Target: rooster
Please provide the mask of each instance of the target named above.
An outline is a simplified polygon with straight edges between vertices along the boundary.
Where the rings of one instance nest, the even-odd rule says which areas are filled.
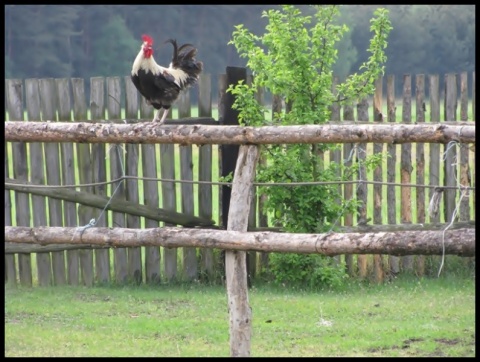
[[[191,44],[184,44],[178,48],[176,40],[170,39],[165,42],[173,44],[173,56],[168,68],[158,65],[154,59],[153,54],[153,41],[151,37],[147,35],[142,36],[143,43],[139,52],[132,66],[131,77],[133,83],[143,97],[157,110],[152,122],[159,121],[159,124],[163,124],[166,118],[170,108],[179,96],[180,92],[195,84],[203,68],[203,63],[195,59],[198,50]],[[163,108],[163,114],[160,119],[160,112]]]

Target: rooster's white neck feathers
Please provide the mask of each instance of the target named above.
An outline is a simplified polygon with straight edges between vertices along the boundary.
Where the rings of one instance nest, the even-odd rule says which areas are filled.
[[[154,75],[159,75],[162,73],[166,72],[170,74],[175,78],[175,82],[178,86],[182,88],[188,78],[188,74],[180,69],[176,68],[173,68],[171,62],[168,68],[163,67],[157,64],[154,59],[153,54],[150,58],[145,58],[143,48],[142,46],[133,64],[131,74],[134,75],[138,75],[138,71],[141,69],[145,71],[146,73],[150,72]]]

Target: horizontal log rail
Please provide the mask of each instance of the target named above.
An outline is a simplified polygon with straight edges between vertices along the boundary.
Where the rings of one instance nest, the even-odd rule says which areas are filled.
[[[142,216],[152,220],[167,222],[168,223],[190,227],[201,226],[212,226],[216,223],[212,220],[170,210],[163,209],[119,199],[114,199],[104,196],[80,191],[57,188],[37,188],[30,183],[13,179],[5,178],[5,189],[25,193],[30,193],[34,195],[45,196],[60,200],[64,200],[89,206],[119,212],[124,212],[131,215]]]
[[[230,144],[234,145],[251,144],[285,144],[302,143],[306,144],[323,143],[367,143],[371,142],[396,144],[407,143],[441,143],[445,144],[453,141],[475,144],[475,126],[462,124],[454,125],[441,123],[409,124],[356,124],[346,123],[320,125],[266,126],[258,127],[199,125],[161,125],[151,122],[128,124],[106,123],[102,120],[97,123],[53,122],[36,122],[6,121],[5,126],[5,141],[12,142],[66,142],[89,143],[120,143],[201,145],[206,144]]]
[[[42,245],[57,244],[92,245],[116,247],[161,246],[168,248],[185,247],[197,247],[247,251],[303,253],[314,253],[332,256],[344,254],[377,254],[402,255],[436,255],[449,254],[463,256],[475,256],[475,229],[459,229],[443,231],[409,231],[366,233],[358,233],[298,234],[266,232],[245,232],[222,230],[193,229],[169,227],[144,229],[111,228],[99,227],[84,229],[69,227],[19,227],[5,226],[5,242],[10,243],[38,244]]]

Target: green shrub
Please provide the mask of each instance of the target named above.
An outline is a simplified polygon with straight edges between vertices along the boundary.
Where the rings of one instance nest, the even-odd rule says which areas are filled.
[[[339,263],[333,258],[321,255],[313,254],[274,253],[273,253],[270,256],[270,270],[276,284],[284,285],[305,287],[311,289],[333,288],[340,287],[347,278],[347,274],[343,263]]]

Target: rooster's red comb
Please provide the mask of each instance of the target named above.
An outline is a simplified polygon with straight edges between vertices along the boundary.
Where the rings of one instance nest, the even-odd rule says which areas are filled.
[[[142,34],[142,40],[148,44],[149,45],[153,45],[153,39],[148,35],[144,34],[143,36]]]

